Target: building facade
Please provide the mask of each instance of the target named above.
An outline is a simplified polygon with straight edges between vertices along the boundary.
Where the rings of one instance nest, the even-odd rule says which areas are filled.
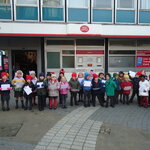
[[[9,72],[11,76],[18,69],[22,69],[26,75],[29,70],[34,70],[38,73],[42,71],[47,72],[57,72],[62,68],[64,68],[68,74],[74,71],[79,72],[84,72],[92,69],[96,72],[103,72],[130,71],[128,70],[136,71],[140,69],[144,69],[150,73],[150,0],[0,0],[0,71],[5,70]]]

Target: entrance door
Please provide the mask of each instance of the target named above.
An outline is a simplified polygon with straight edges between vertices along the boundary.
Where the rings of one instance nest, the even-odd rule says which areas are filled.
[[[24,74],[24,76],[30,73],[28,72],[32,70],[34,70],[37,74],[37,51],[35,50],[12,50],[12,74],[14,77],[14,73],[18,70],[22,70]]]

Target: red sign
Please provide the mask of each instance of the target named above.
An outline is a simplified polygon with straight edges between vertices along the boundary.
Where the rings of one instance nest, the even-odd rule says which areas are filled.
[[[137,53],[137,55],[150,55],[150,51],[142,50],[138,50]]]
[[[77,49],[76,54],[81,55],[95,55],[99,54],[100,55],[104,55],[104,50],[78,50]]]
[[[80,27],[80,31],[83,32],[88,32],[89,31],[89,27],[85,25],[84,25]]]
[[[4,70],[8,70],[9,69],[9,65],[8,58],[6,55],[4,58]]]
[[[136,61],[136,67],[143,68],[141,67],[146,68],[150,67],[150,56],[137,56]]]

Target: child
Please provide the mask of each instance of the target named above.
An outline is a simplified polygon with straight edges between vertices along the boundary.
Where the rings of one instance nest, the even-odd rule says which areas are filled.
[[[13,80],[12,81],[13,87],[14,85],[14,96],[16,99],[16,107],[14,108],[18,109],[18,101],[21,101],[22,107],[24,109],[23,92],[23,88],[22,88],[25,83],[25,81],[23,77],[23,72],[20,70],[18,70],[15,74],[15,76]]]
[[[44,81],[45,77],[45,74],[44,73],[40,73],[39,75],[39,79],[36,83],[36,85],[35,85],[37,89],[38,103],[38,107],[39,111],[43,111],[44,110],[44,106],[46,106],[46,101],[47,87],[46,81]]]
[[[26,75],[26,82],[23,87],[23,91],[25,99],[26,99],[25,103],[25,107],[24,110],[28,110],[26,109],[32,110],[32,99],[33,95],[34,85],[32,82],[32,77],[30,75]],[[29,107],[28,105],[29,103]]]
[[[32,78],[32,80],[31,80],[34,86],[35,86],[35,85],[37,81],[37,79],[35,71],[29,71],[29,73]],[[36,102],[36,98],[37,92],[36,94],[36,89],[33,90],[32,99],[32,105],[37,105]]]
[[[121,88],[121,85],[119,80],[118,79],[118,74],[116,73],[113,74],[113,79],[117,86],[115,90],[115,104],[118,104],[119,100],[118,99]]]
[[[51,79],[48,83],[49,94],[50,98],[49,103],[49,109],[52,109],[53,105],[53,100],[54,102],[54,109],[57,109],[57,102],[58,104],[57,99],[59,95],[59,82],[58,82],[55,74],[52,74]]]
[[[9,76],[7,72],[2,72],[1,74],[2,80],[0,80],[0,89],[1,99],[2,109],[3,111],[7,110],[8,112],[10,109],[9,105],[10,95],[10,91],[12,88],[11,82],[9,81],[8,76]],[[5,103],[6,101],[7,108],[5,109]],[[5,87],[7,85],[9,86],[5,89],[4,85]]]
[[[102,92],[100,92],[102,85],[99,79],[98,80],[98,75],[97,74],[93,74],[92,87],[92,96],[93,94],[92,99],[92,103],[95,108],[96,104],[96,96],[98,98],[99,102],[102,107],[105,106],[103,104],[103,100],[101,98],[100,93]]]
[[[148,93],[150,86],[149,82],[145,79],[147,77],[145,75],[141,75],[140,78],[141,79],[139,83],[139,91],[140,101],[140,105],[138,106],[143,106],[147,108],[149,104],[148,99],[148,97],[149,93]]]
[[[129,75],[128,74],[124,74],[124,80],[121,84],[122,91],[123,93],[123,103],[124,105],[126,100],[126,104],[129,105],[129,98],[130,92],[132,88],[132,84],[129,80]]]
[[[73,98],[74,100],[75,105],[79,105],[77,101],[77,94],[80,90],[80,84],[77,78],[77,73],[73,72],[75,73],[72,73],[72,76],[69,82],[71,95],[70,104],[70,106],[73,106]]]
[[[68,91],[70,88],[69,84],[67,83],[69,82],[67,82],[65,77],[63,77],[61,78],[60,87],[60,94],[62,102],[62,108],[67,108],[66,105],[66,100],[68,92]]]
[[[78,80],[80,84],[79,98],[79,101],[77,102],[83,102],[83,88],[81,87],[81,83],[84,78],[83,72],[82,74],[81,71],[78,75]]]
[[[86,106],[90,107],[90,100],[91,94],[92,84],[90,78],[91,78],[91,74],[88,72],[87,71],[84,75],[84,78],[81,84],[82,84],[84,96],[84,107],[88,107]]]
[[[106,96],[107,94],[106,106],[105,106],[107,109],[109,102],[110,99],[110,105],[111,107],[115,107],[114,98],[115,94],[115,90],[117,86],[116,85],[116,84],[111,77],[112,76],[108,73],[104,76],[106,76]]]
[[[46,85],[48,85],[49,80],[50,82],[51,77],[51,73],[49,71],[46,76],[45,83],[46,81]],[[49,98],[49,91],[47,87],[46,98],[50,99]],[[44,107],[46,107],[46,103],[45,101]]]

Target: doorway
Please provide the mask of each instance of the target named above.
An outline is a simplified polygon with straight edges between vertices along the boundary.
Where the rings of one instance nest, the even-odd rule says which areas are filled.
[[[24,74],[24,78],[25,76],[25,75],[29,74],[29,71],[34,70],[37,74],[37,51],[35,50],[12,50],[12,76],[14,76],[15,72],[18,70],[22,70]]]

